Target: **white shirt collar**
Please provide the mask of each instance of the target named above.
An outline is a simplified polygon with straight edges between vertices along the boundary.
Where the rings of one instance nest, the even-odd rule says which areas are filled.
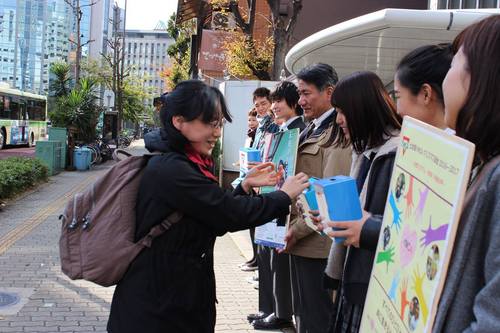
[[[376,147],[374,148],[369,149],[365,150],[362,154],[367,158],[370,159],[370,158],[372,154],[373,153],[377,153],[380,147]]]
[[[330,109],[324,113],[319,117],[315,119],[312,120],[315,126],[315,128],[317,128],[321,126],[324,120],[328,117],[334,112],[334,108],[332,108]]]
[[[280,130],[284,131],[288,130],[288,126],[294,121],[299,118],[300,118],[300,116],[296,116],[294,117],[293,117],[289,119],[284,123],[280,126]]]

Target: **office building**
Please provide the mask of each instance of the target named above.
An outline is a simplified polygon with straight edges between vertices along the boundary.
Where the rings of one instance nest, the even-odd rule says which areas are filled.
[[[140,77],[145,79],[144,84],[145,90],[150,92],[154,97],[164,92],[164,82],[159,73],[169,65],[169,61],[167,53],[167,49],[174,41],[165,30],[126,30],[125,45],[125,65],[132,68],[132,73]],[[145,103],[149,107],[152,103],[152,99],[148,99]]]
[[[73,61],[76,56],[77,24],[73,9],[63,0],[0,0],[0,81],[9,83],[11,87],[43,95],[48,93],[49,87],[49,74],[51,64],[57,61]],[[97,57],[106,52],[106,39],[111,35],[109,18],[112,13],[112,0],[97,0],[95,4],[90,6],[92,0],[78,0],[83,14],[80,24],[81,43],[85,45],[82,50],[82,56]],[[75,5],[77,0],[72,0]],[[89,39],[94,42],[88,43]]]

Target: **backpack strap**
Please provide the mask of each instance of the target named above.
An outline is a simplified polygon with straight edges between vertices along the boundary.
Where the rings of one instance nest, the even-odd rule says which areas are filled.
[[[141,239],[138,243],[146,247],[151,247],[152,241],[157,237],[161,235],[167,231],[174,224],[178,222],[182,219],[183,215],[182,213],[176,211],[170,215],[164,220],[160,224],[156,225],[150,229],[149,233]]]

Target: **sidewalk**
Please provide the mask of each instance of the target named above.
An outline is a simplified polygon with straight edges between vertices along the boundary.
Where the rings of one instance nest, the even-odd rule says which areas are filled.
[[[7,297],[0,297],[0,332],[106,332],[106,325],[114,287],[104,288],[85,281],[71,281],[60,271],[58,245],[60,222],[57,218],[66,203],[73,194],[83,189],[106,171],[113,162],[109,162],[90,171],[82,172],[64,172],[52,177],[49,182],[6,206],[0,216],[0,292],[20,297],[16,304],[6,305]],[[227,235],[217,240],[215,251],[215,268],[217,279],[217,293],[218,299],[216,332],[255,332],[246,320],[246,315],[257,310],[258,293],[246,280],[253,273],[242,272],[237,266],[245,260],[231,236]],[[244,238],[246,232],[237,233],[235,237],[243,248],[248,247],[248,242]],[[140,143],[131,145],[130,150],[138,153],[143,149]]]

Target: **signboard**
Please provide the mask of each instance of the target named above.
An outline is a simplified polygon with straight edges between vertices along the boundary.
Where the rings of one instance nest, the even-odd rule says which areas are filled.
[[[402,139],[397,153],[369,286],[360,331],[364,332],[431,332],[438,303],[446,277],[448,265],[452,250],[459,217],[470,173],[474,151],[474,145],[453,135],[411,118],[405,117],[401,134]]]
[[[224,43],[231,35],[231,33],[224,31],[220,31],[210,30],[204,29],[203,32],[198,63],[199,68],[205,71],[217,71],[222,72],[225,68],[225,56]]]
[[[290,130],[273,134],[267,152],[264,156],[263,161],[267,162],[272,161],[277,169],[283,171],[283,176],[275,187],[261,187],[261,193],[268,193],[280,189],[287,177],[295,174],[299,134],[299,129],[292,129]],[[288,216],[277,219],[256,228],[255,233],[255,243],[258,244],[276,248],[282,248],[285,246],[284,237],[286,233],[286,227],[290,216]]]

